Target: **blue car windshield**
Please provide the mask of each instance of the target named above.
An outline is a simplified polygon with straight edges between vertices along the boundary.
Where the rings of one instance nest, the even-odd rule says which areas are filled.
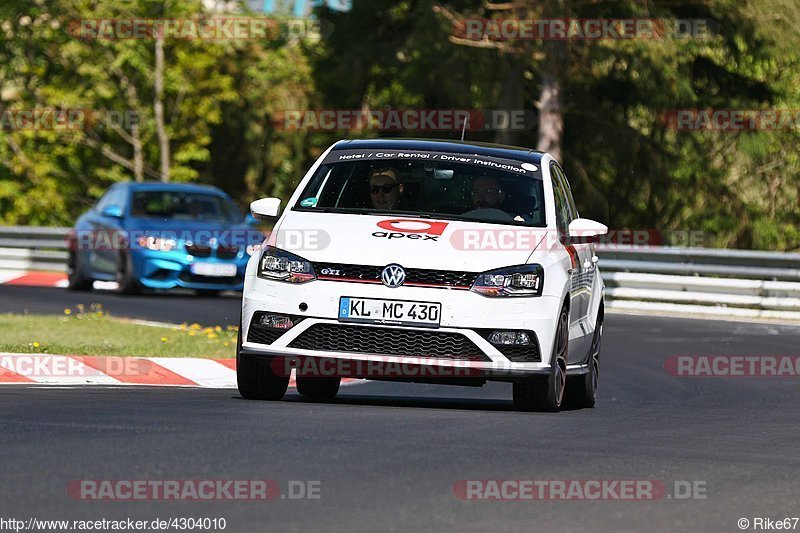
[[[142,218],[155,218],[164,220],[185,221],[201,221],[235,223],[242,222],[243,216],[235,204],[231,201],[221,196],[208,194],[166,190],[164,191],[136,191],[133,196],[131,213],[133,217]]]

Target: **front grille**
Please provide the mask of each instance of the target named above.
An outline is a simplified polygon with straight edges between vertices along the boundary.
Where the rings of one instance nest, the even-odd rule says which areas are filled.
[[[282,330],[266,328],[262,326],[251,325],[248,332],[247,342],[270,345],[281,337],[288,330]]]
[[[267,313],[260,311],[253,314],[248,332],[247,342],[269,345],[273,343],[289,330],[285,329],[279,329],[269,328],[259,324],[261,317]],[[291,319],[295,326],[305,318],[292,315],[283,315]],[[273,314],[280,314],[278,313],[270,313]]]
[[[216,253],[217,257],[221,259],[232,259],[236,257],[239,253],[239,249],[234,247],[219,247]]]
[[[498,345],[494,347],[512,362],[541,362],[541,356],[537,345]]]
[[[404,285],[417,286],[431,286],[436,287],[470,289],[478,274],[470,272],[439,270],[406,268],[406,279]],[[386,266],[355,265],[332,263],[314,263],[314,269],[319,279],[349,281],[357,281],[381,283],[381,273]],[[339,272],[334,275],[328,271]]]
[[[195,244],[187,244],[186,249],[189,254],[195,257],[202,258],[206,258],[211,256],[211,250],[212,250],[210,246],[206,246]]]
[[[476,345],[463,335],[456,333],[429,331],[418,331],[406,329],[369,327],[353,325],[329,324],[315,324],[301,334],[288,345],[292,348],[336,352],[357,353],[443,359],[479,361],[492,361]]]

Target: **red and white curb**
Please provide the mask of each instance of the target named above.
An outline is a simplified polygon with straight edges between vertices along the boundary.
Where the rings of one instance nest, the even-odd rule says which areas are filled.
[[[5,271],[0,271],[0,285],[11,285],[41,287],[58,287],[63,288],[67,287],[68,283],[66,274],[55,272],[42,272],[18,270],[7,270]]]
[[[236,388],[235,359],[170,358],[150,357],[146,358],[130,357],[67,356],[61,355],[0,353],[0,384],[29,384],[33,383],[55,385],[149,385],[218,388]],[[290,387],[295,384],[292,377]]]
[[[235,359],[213,359],[191,358],[85,356],[84,356],[0,353],[0,385],[20,384],[71,385],[136,385],[233,389],[237,388]],[[364,380],[344,378],[342,384],[356,384]],[[289,388],[297,385],[293,374],[289,382]]]

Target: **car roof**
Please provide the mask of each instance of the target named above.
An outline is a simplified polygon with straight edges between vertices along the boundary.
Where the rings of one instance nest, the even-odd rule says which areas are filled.
[[[213,186],[200,184],[182,183],[145,182],[144,182],[123,182],[114,186],[125,187],[133,191],[167,191],[214,194],[228,196],[225,192],[218,188]]]
[[[465,142],[449,140],[423,139],[363,139],[359,140],[341,140],[333,146],[332,151],[347,150],[377,150],[381,149],[388,150],[413,150],[439,152],[468,154],[517,160],[538,164],[546,153],[522,147],[479,142]]]

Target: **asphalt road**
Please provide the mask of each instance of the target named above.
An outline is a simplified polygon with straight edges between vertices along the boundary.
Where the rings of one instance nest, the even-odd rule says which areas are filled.
[[[235,391],[138,388],[61,388],[14,386],[0,387],[0,446],[4,467],[0,482],[0,514],[4,518],[99,519],[191,517],[227,518],[227,531],[488,531],[739,531],[738,519],[762,517],[775,519],[800,516],[799,378],[679,378],[663,370],[664,359],[674,354],[798,355],[800,328],[766,324],[609,315],[605,331],[598,407],[551,414],[513,412],[510,384],[491,384],[481,388],[375,383],[348,386],[334,402],[314,405],[292,393],[282,402],[251,402],[240,399]],[[258,502],[83,502],[67,497],[67,482],[78,479],[209,479],[276,479],[286,495],[290,481],[320,481],[320,500]],[[608,480],[661,480],[672,493],[675,481],[688,481],[703,489],[702,499],[643,501],[463,501],[454,496],[454,483],[467,479]],[[126,299],[132,312],[149,301],[153,319],[186,305],[182,299]],[[181,312],[200,313],[197,299]],[[219,307],[233,306],[237,301],[220,300]],[[11,291],[20,302],[26,291]],[[8,289],[0,297],[6,310]],[[108,307],[121,304],[112,296]]]
[[[91,303],[100,303],[113,317],[143,319],[173,323],[199,323],[205,326],[214,325],[238,325],[241,303],[241,295],[234,293],[226,293],[217,297],[199,297],[189,292],[182,293],[170,292],[147,294],[136,296],[127,296],[119,295],[112,291],[73,292],[66,289],[0,285],[0,313],[63,314],[64,308],[73,308],[78,304],[83,304],[88,309]]]

